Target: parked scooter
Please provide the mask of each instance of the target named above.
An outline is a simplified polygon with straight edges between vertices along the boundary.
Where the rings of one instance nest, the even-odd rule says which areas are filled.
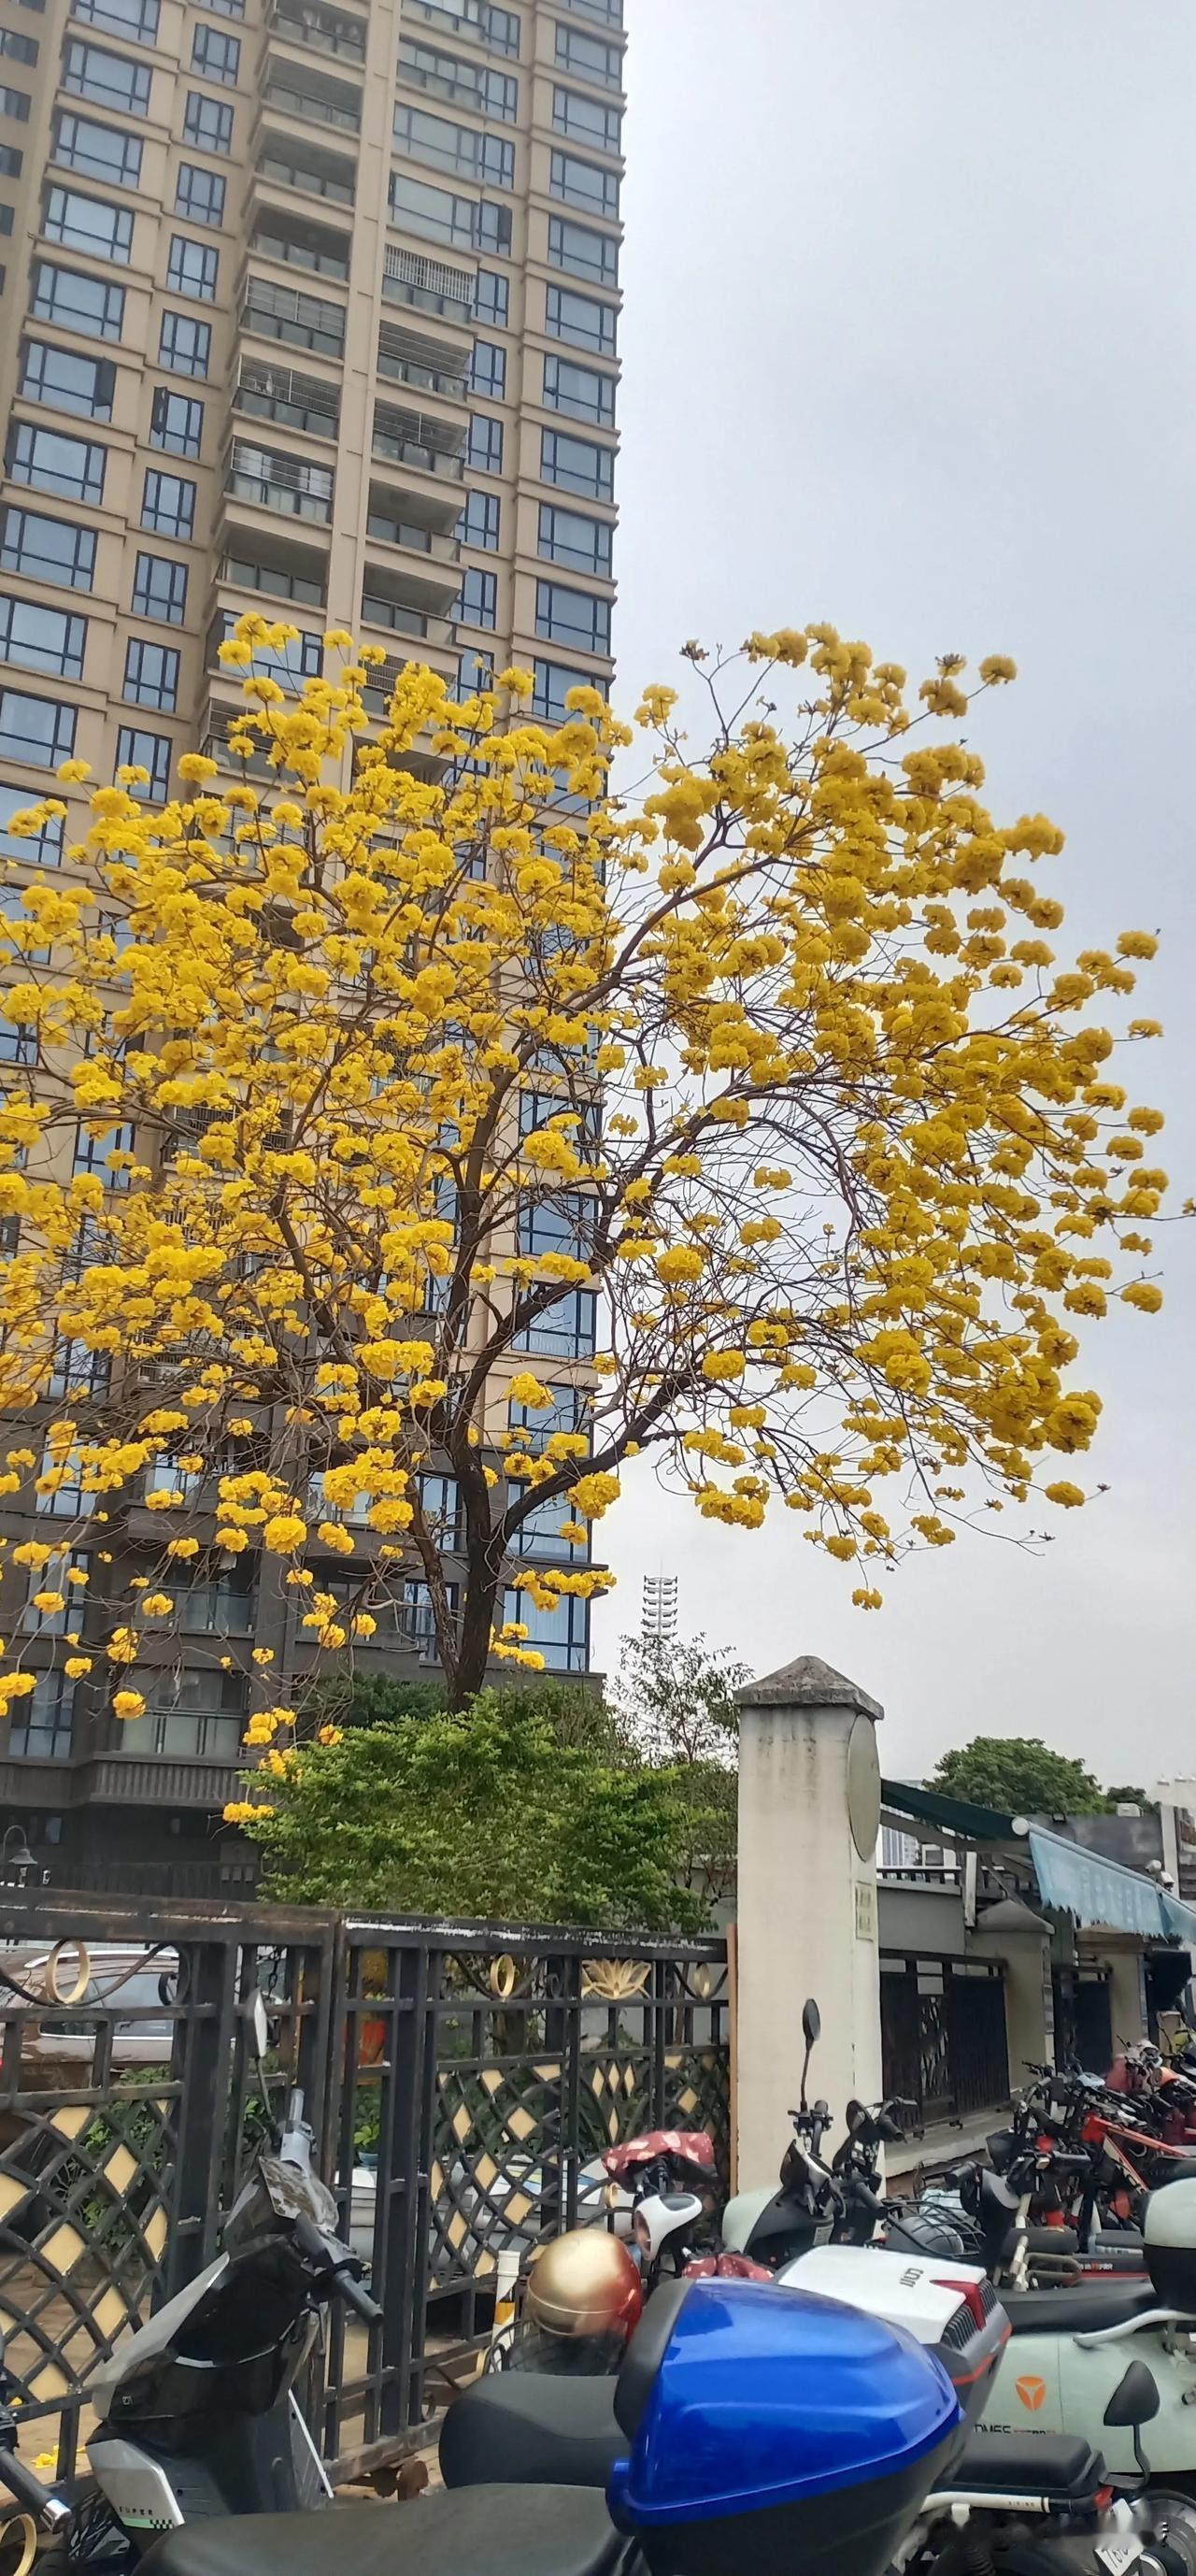
[[[134,2566],[156,2533],[202,2518],[308,2510],[330,2502],[330,2485],[295,2396],[295,2384],[312,2350],[321,2310],[338,2297],[367,2325],[383,2313],[362,2285],[364,2265],[338,2235],[337,2203],[314,2169],[312,2136],[298,2091],[292,2092],[276,2152],[263,2153],[227,2219],[222,2253],[132,2336],[88,2383],[88,2398],[100,2420],[87,2445],[92,2475],[67,2501],[46,2487],[17,2455],[17,2416],[0,2393],[0,2481],[41,2530],[60,2541],[63,2565],[101,2565],[114,2576]]]
[[[817,2243],[827,2242],[842,2210],[842,2200],[832,2172],[821,2157],[822,2140],[832,2121],[827,2102],[821,2098],[808,2105],[807,2086],[811,2054],[820,2034],[821,2020],[817,2002],[810,1997],[803,2006],[802,2027],[805,2049],[799,2085],[799,2107],[789,2112],[795,2134],[781,2161],[778,2191],[757,2190],[737,2194],[727,2203],[722,2220],[722,2241],[727,2250],[745,2255],[771,2269],[778,2269]]]

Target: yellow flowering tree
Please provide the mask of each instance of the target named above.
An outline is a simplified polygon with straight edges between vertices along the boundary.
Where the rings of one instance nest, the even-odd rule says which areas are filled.
[[[178,1585],[251,1549],[280,1601],[280,1648],[260,1648],[250,1741],[286,1763],[299,1649],[344,1658],[412,1575],[425,1584],[453,1706],[470,1698],[496,1655],[537,1663],[505,1587],[544,1607],[604,1587],[589,1546],[631,1455],[652,1457],[706,1518],[754,1529],[775,1509],[849,1568],[861,1606],[912,1544],[942,1545],[979,1509],[1084,1499],[1070,1469],[1097,1429],[1099,1397],[1072,1377],[1078,1324],[1117,1297],[1149,1312],[1161,1294],[1144,1269],[1165,1176],[1149,1160],[1158,1114],[1127,1103],[1114,1052],[1157,1033],[1144,1019],[1107,1034],[1089,1006],[1120,1006],[1155,943],[1141,932],[1061,966],[1051,944],[1062,906],[1039,882],[1063,835],[1039,814],[998,823],[981,802],[982,762],[958,735],[975,696],[1014,674],[994,657],[970,692],[956,656],[908,696],[904,674],[825,626],[750,638],[744,662],[713,668],[687,648],[710,703],[711,747],[693,750],[662,687],[622,726],[595,689],[573,690],[562,724],[533,721],[523,672],[461,704],[428,668],[407,667],[380,724],[366,707],[370,654],[328,637],[324,673],[290,697],[271,673],[294,630],[245,618],[222,656],[247,674],[230,775],[188,754],[172,802],[147,807],[137,772],[96,788],[63,872],[26,881],[3,929],[3,1018],[22,1037],[0,1110],[0,1400],[14,1432],[0,1489],[55,1495],[54,1540],[87,1539],[70,1665],[130,1716],[144,1703],[128,1672],[176,1619]],[[133,1495],[160,1513],[161,1551],[126,1578],[120,1542]],[[564,1562],[547,1567],[519,1548],[533,1515]],[[614,759],[648,772],[645,791],[612,792]],[[444,1574],[449,1491],[461,1596]],[[18,1666],[0,1675],[0,1703],[31,1685]]]

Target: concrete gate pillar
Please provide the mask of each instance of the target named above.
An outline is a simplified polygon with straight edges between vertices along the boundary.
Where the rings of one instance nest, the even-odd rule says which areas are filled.
[[[740,1689],[737,2027],[738,2189],[756,2189],[773,2182],[791,2130],[786,2111],[796,2103],[803,2048],[800,2013],[807,1994],[817,1997],[823,2028],[811,2065],[810,2098],[826,2096],[836,2125],[829,2144],[839,2143],[847,2099],[878,2100],[882,2094],[876,1856],[880,1814],[880,1773],[874,1727],[884,1712],[860,1687],[810,1655]]]

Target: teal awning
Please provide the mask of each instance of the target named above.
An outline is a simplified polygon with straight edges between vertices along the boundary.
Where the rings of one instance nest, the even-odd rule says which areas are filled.
[[[1060,1835],[1031,1824],[1029,1835],[1030,1854],[1043,1903],[1073,1917],[1079,1924],[1128,1931],[1148,1940],[1176,1939],[1196,1946],[1196,1911],[1167,1893],[1152,1878],[1094,1853]]]
[[[1016,1839],[1014,1817],[986,1806],[957,1799],[919,1786],[882,1780],[882,1805],[885,1809],[935,1827],[946,1834],[970,1841],[1003,1841]]]

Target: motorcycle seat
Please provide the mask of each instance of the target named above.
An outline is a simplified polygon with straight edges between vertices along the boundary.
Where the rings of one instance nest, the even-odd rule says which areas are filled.
[[[1061,2505],[1076,2506],[1091,2500],[1107,2480],[1104,2459],[1083,2437],[1060,2434],[1036,2436],[1019,2432],[1008,2434],[980,2429],[970,2433],[944,2487],[1009,2496],[1020,2493],[1056,2497]]]
[[[614,2461],[626,2455],[630,2446],[615,2415],[615,2381],[612,2377],[570,2378],[524,2372],[501,2373],[477,2379],[450,2404],[439,2436],[439,2463],[446,2487],[453,2489],[493,2483],[543,2483],[604,2488]]]
[[[1133,2278],[1110,2280],[1102,2275],[1091,2275],[1076,2284],[1055,2290],[1000,2291],[1000,2301],[1008,2316],[1013,2337],[1034,2334],[1070,2334],[1101,2330],[1127,2322],[1161,2304],[1151,2282]]]
[[[583,2487],[494,2485],[426,2495],[398,2506],[362,2504],[334,2508],[331,2519],[322,2511],[200,2519],[158,2537],[139,2564],[145,2576],[327,2576],[332,2561],[360,2576],[622,2576],[636,2546],[616,2533],[600,2491]]]

